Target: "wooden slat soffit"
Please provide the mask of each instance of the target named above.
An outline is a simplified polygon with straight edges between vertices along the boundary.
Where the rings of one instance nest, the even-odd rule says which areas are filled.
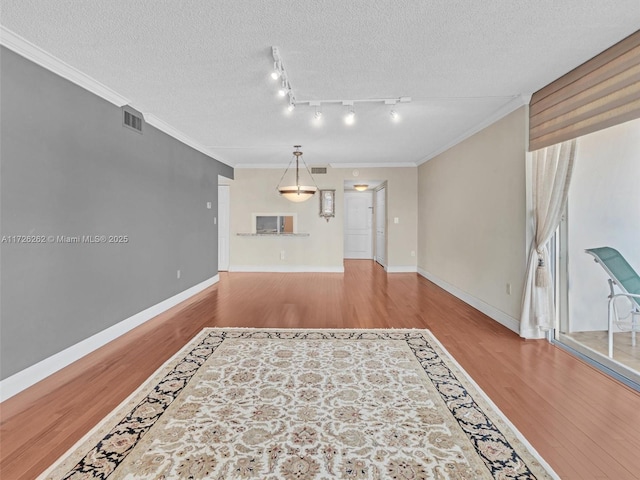
[[[533,94],[530,104],[530,124],[529,151],[535,150],[577,137],[640,117],[640,30],[633,34]]]

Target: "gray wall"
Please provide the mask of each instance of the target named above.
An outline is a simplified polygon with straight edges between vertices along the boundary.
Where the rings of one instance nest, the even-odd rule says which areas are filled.
[[[6,243],[1,243],[0,377],[5,378],[190,287],[217,274],[217,228],[216,224],[218,175],[233,177],[233,169],[187,146],[145,123],[143,136],[122,126],[121,109],[2,47],[0,63],[1,112],[0,151],[1,235],[75,236],[80,235],[128,235],[128,244]],[[206,202],[213,202],[212,210],[206,209]],[[181,280],[175,274],[180,268]]]

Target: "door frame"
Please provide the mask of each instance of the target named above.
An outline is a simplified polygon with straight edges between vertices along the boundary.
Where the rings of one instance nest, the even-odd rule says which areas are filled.
[[[217,224],[218,230],[217,234],[218,250],[218,272],[223,271],[228,271],[230,267],[230,200],[230,185],[218,185],[218,201]],[[224,253],[220,240],[221,236],[226,239],[226,250]],[[225,216],[221,215],[221,209],[226,203]],[[221,261],[225,255],[226,253],[226,266]],[[221,202],[220,199],[224,196],[226,196],[226,202]],[[226,216],[226,221],[220,221]]]
[[[386,180],[374,189],[374,199],[373,203],[374,213],[374,234],[373,259],[383,267],[386,272],[388,261],[388,193],[387,182]],[[378,214],[377,210],[378,206],[378,196],[381,190],[384,190],[384,203],[385,207],[384,218],[384,247],[383,251],[384,257],[384,263],[378,262],[378,241],[377,236],[378,218]]]

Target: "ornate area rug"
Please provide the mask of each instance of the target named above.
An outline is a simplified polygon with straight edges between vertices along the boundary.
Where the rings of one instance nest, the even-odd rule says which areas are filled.
[[[439,479],[544,479],[559,478],[516,431],[427,330],[267,330],[206,328],[158,371],[145,384],[40,478],[69,479],[107,478],[114,479]]]

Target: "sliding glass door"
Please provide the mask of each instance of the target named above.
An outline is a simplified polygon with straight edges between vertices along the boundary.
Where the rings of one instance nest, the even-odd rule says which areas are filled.
[[[640,275],[640,119],[578,138],[576,158],[570,187],[566,214],[559,228],[556,252],[556,294],[559,320],[555,334],[557,340],[601,365],[640,385],[640,340],[634,345],[630,328],[613,327],[613,354],[609,357],[608,297],[610,293],[611,272],[595,261],[594,257],[584,250],[602,247],[608,247],[617,251],[633,270]],[[629,316],[635,305],[626,298],[619,298],[616,305],[620,317]],[[615,293],[622,291],[614,284]]]

